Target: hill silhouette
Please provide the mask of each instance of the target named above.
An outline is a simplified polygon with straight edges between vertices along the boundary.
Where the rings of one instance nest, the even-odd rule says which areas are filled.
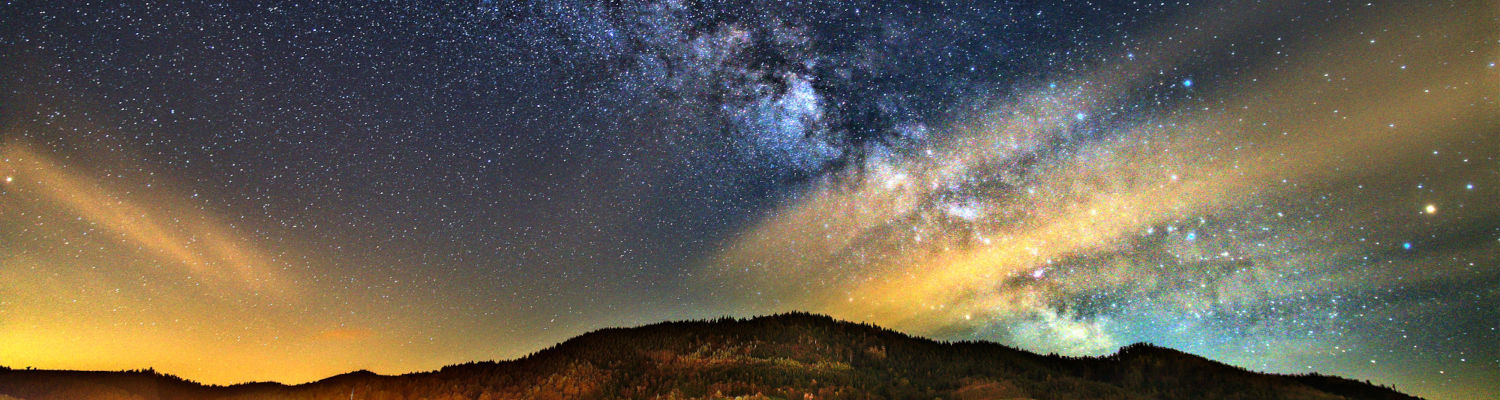
[[[1068,357],[1036,354],[988,342],[941,342],[910,336],[876,326],[839,321],[819,314],[793,313],[758,318],[668,322],[633,328],[611,328],[588,333],[514,361],[454,364],[435,371],[388,376],[358,371],[292,387],[270,382],[211,387],[153,371],[94,372],[0,369],[0,400],[19,399],[419,399],[708,398],[804,398],[1088,399],[1415,399],[1391,389],[1336,377],[1317,375],[1280,375],[1256,373],[1167,348],[1138,344],[1123,347],[1117,354],[1103,357]]]

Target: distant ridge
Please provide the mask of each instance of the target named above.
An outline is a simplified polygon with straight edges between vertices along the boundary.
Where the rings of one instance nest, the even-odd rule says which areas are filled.
[[[1252,372],[1171,349],[1141,343],[1122,347],[1116,355],[1083,358],[1040,355],[988,342],[941,342],[910,336],[877,326],[840,321],[818,314],[790,313],[756,318],[666,322],[631,328],[609,328],[587,333],[514,361],[454,364],[436,371],[385,376],[361,370],[293,387],[270,382],[211,387],[153,371],[96,372],[0,369],[0,400],[103,399],[504,399],[641,398],[880,399],[885,398],[1022,399],[1417,399],[1391,389],[1337,377],[1317,375],[1278,375]]]

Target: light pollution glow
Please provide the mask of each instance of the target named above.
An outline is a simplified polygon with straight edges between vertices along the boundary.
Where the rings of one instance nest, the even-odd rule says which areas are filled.
[[[1495,218],[1496,207],[1451,207],[1441,198],[1392,196],[1366,202],[1358,182],[1373,177],[1403,176],[1405,166],[1437,149],[1497,154],[1496,141],[1469,141],[1498,127],[1495,4],[1476,2],[1466,9],[1385,11],[1356,21],[1371,28],[1372,35],[1337,33],[1303,41],[1293,65],[1254,69],[1230,82],[1173,75],[1204,49],[1218,49],[1277,7],[1266,6],[1200,23],[1201,28],[1166,27],[1140,42],[1176,44],[1119,51],[1091,71],[1058,77],[1056,89],[1042,85],[947,128],[955,133],[920,157],[872,159],[863,168],[817,184],[753,226],[705,262],[702,287],[731,287],[740,303],[711,313],[807,310],[944,338],[995,338],[1028,348],[1072,354],[1103,354],[1128,341],[1113,330],[1124,314],[1085,315],[1066,302],[1088,294],[1144,291],[1192,273],[1192,267],[1160,267],[1160,255],[1137,256],[1134,242],[1217,224],[1267,225],[1292,234],[1233,233],[1220,240],[1206,235],[1192,244],[1160,244],[1171,257],[1254,264],[1208,286],[1211,298],[1179,293],[1151,300],[1188,313],[1222,303],[1256,305],[1296,296],[1475,278],[1476,271],[1452,268],[1457,252],[1434,251],[1370,268],[1347,266],[1417,236],[1384,210],[1409,210],[1402,221]],[[222,384],[259,380],[299,383],[361,368],[392,374],[434,368],[443,364],[523,354],[594,326],[582,321],[541,334],[547,319],[513,304],[491,319],[517,320],[527,337],[491,325],[450,323],[473,316],[478,306],[411,282],[428,272],[414,267],[403,283],[377,282],[359,269],[387,261],[377,254],[355,262],[299,247],[296,235],[235,220],[184,192],[193,185],[172,182],[172,171],[138,164],[123,168],[166,179],[103,177],[88,162],[53,155],[44,145],[12,140],[0,145],[0,351],[5,365],[76,369],[154,368],[204,382]],[[1104,140],[1078,139],[1105,114],[1130,112],[1139,88],[1188,84],[1209,108],[1168,108],[1110,127]],[[1295,370],[1299,350],[1309,358],[1327,357],[1301,338],[1276,332],[1233,339],[1257,343],[1286,362],[1251,353],[1206,354],[1221,360],[1279,371]],[[1473,166],[1424,180],[1425,184],[1494,193],[1487,172]],[[1316,204],[1327,214],[1294,222],[1277,220],[1276,204]],[[1336,266],[1313,279],[1283,278],[1290,266]],[[1036,155],[1055,142],[1076,140],[1087,144],[1059,155]],[[1339,239],[1353,226],[1372,226],[1368,241]],[[1499,255],[1493,246],[1461,257],[1493,263]],[[1331,365],[1319,371],[1354,371],[1361,365]],[[1463,396],[1420,384],[1415,390]],[[1253,244],[1234,235],[1260,235]]]
[[[0,358],[10,365],[41,368],[114,370],[151,367],[207,383],[225,384],[272,379],[288,382],[310,381],[357,368],[404,372],[414,363],[430,368],[453,359],[444,353],[402,349],[418,331],[385,325],[407,317],[386,315],[380,319],[360,318],[388,308],[362,300],[360,294],[329,289],[306,271],[307,264],[317,262],[279,245],[280,251],[267,251],[263,239],[215,218],[205,205],[161,187],[155,179],[93,179],[92,170],[69,166],[19,141],[0,142],[0,175],[6,178],[0,190],[0,220],[5,227],[0,249]],[[391,349],[383,358],[369,358],[368,347],[373,345]]]

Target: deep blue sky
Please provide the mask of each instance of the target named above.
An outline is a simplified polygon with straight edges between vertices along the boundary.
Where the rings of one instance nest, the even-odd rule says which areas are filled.
[[[252,379],[302,380],[360,367],[398,373],[468,360],[515,357],[585,330],[661,320],[808,309],[945,339],[986,339],[1041,351],[1094,355],[1134,341],[1156,342],[1255,369],[1341,374],[1439,398],[1493,397],[1499,368],[1496,183],[1494,7],[1469,1],[1335,2],[1176,2],[550,1],[118,4],[11,2],[0,5],[0,131],[8,179],[0,197],[7,282],[0,285],[0,328],[17,346],[58,344],[47,351],[0,346],[0,363],[66,367],[157,367],[192,378],[223,382]],[[140,354],[91,359],[84,352],[122,338],[104,334],[42,340],[62,331],[111,331],[149,325]],[[248,362],[243,372],[210,367],[201,359],[292,359],[326,347],[328,364],[286,373]],[[1013,237],[1048,245],[1028,256],[1006,253]],[[892,292],[904,278],[940,289]],[[149,355],[165,348],[196,355],[158,360]],[[367,345],[391,348],[390,355],[360,355]]]

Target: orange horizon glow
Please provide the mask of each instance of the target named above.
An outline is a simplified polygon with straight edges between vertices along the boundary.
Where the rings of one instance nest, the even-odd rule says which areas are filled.
[[[202,383],[220,385],[260,381],[304,383],[359,369],[399,374],[465,360],[439,350],[427,355],[398,340],[421,333],[408,328],[384,329],[386,322],[349,320],[351,309],[368,315],[374,305],[349,303],[317,285],[304,266],[287,261],[328,263],[266,248],[261,239],[214,216],[210,208],[159,184],[116,179],[108,181],[90,178],[92,171],[73,166],[21,142],[0,142],[0,227],[5,239],[0,248],[0,365],[15,368],[83,370],[128,370],[149,368]],[[372,358],[370,348],[391,348]]]

